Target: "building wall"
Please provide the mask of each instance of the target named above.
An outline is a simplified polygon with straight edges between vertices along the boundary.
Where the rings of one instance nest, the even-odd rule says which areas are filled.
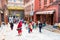
[[[0,1],[0,8],[2,8],[2,4],[1,6],[2,3],[1,0]]]
[[[8,19],[7,15],[8,17],[7,5],[7,0],[2,0],[2,5],[4,13],[4,20],[5,24],[8,24]]]
[[[15,16],[16,17],[23,18],[24,16],[24,2],[23,1],[25,0],[8,0],[8,4],[7,5],[9,13],[9,16]],[[14,15],[12,15],[12,14],[13,14]],[[19,15],[18,16],[18,14],[19,14]]]
[[[33,9],[34,10],[34,21],[36,21],[36,14],[35,13],[39,11],[48,11],[48,10],[55,10],[53,21],[54,20],[54,23],[58,22],[58,5],[52,5],[53,2],[55,2],[56,0],[53,0],[51,3],[50,0],[47,0],[47,3],[45,4],[44,0],[34,0],[34,8]],[[29,2],[30,0],[28,2],[26,2],[26,4],[25,4],[25,14],[29,14],[30,13],[30,9],[31,7],[30,8],[28,4],[29,4]],[[30,6],[31,6],[31,5]],[[29,9],[28,8],[29,8]]]
[[[27,17],[29,21],[30,18],[29,17],[31,16],[31,12],[35,11],[34,10],[34,0],[26,0],[24,1],[25,5],[24,8],[25,8],[24,12],[25,10],[25,17]]]
[[[53,0],[53,2],[52,3],[50,3],[50,0],[47,0],[47,4],[44,4],[44,0],[42,0],[40,1],[41,4],[39,5],[39,3],[38,2],[34,2],[38,4],[34,4],[38,6],[35,6],[35,14],[34,14],[34,21],[36,21],[36,12],[38,12],[38,11],[48,11],[48,10],[55,10],[54,17],[53,17],[53,22],[56,23],[58,22],[58,5],[51,5],[53,2],[55,2],[56,0]],[[36,0],[37,1],[37,0]],[[39,0],[38,1],[39,1]]]
[[[1,16],[0,14],[1,18],[0,17],[1,22],[0,23],[5,22],[6,24],[6,16],[4,15],[6,15],[5,11],[6,13],[6,8],[7,0],[0,0],[1,5],[0,3],[0,5],[2,12]],[[2,20],[3,18],[3,22]]]
[[[2,7],[5,7],[3,6],[7,5],[7,0],[3,0],[1,1],[2,3]]]
[[[31,10],[31,5],[30,5],[26,7],[25,8],[25,14],[28,15],[29,15],[29,14]]]
[[[44,0],[35,0],[34,3],[34,9],[35,11],[40,10],[44,8],[46,7],[44,6],[47,6],[51,5],[50,0],[47,0],[47,4],[45,5],[44,4]],[[53,0],[54,3],[56,0]]]
[[[29,0],[24,0],[24,4],[26,4],[31,1]]]
[[[0,1],[0,10],[2,8],[1,1],[1,0]],[[1,12],[0,14],[0,27],[1,25]]]
[[[39,3],[40,3],[39,0],[35,0],[34,3],[34,11],[40,10],[38,9],[40,8]]]
[[[59,6],[58,9],[58,21],[60,24],[60,5],[57,6]]]
[[[47,5],[48,3],[47,7],[48,6],[47,8],[44,7],[45,10],[55,10],[54,19],[53,21],[56,23],[58,22],[58,5],[51,5],[50,0],[46,1],[48,2]],[[56,1],[57,0],[53,0],[53,2],[52,3]]]
[[[25,6],[23,5],[23,0],[22,1],[20,0],[20,1],[18,0],[17,1],[16,0],[12,0],[12,1],[11,0],[1,0],[2,3],[2,7],[4,12],[4,21],[6,25],[8,23],[8,9],[7,8],[11,9],[11,7],[8,7],[8,6],[16,6],[17,5],[17,6],[22,6],[22,7],[18,7],[17,9],[20,10],[21,9],[22,10],[23,7]],[[16,9],[16,7],[13,7],[14,9]],[[13,5],[15,3],[15,5]],[[18,3],[16,4],[16,3]],[[15,1],[16,1],[16,2]],[[21,2],[20,1],[21,1]]]
[[[58,22],[58,5],[53,5],[55,6],[52,6],[44,10],[55,10],[54,18],[55,16],[54,21],[54,22]]]

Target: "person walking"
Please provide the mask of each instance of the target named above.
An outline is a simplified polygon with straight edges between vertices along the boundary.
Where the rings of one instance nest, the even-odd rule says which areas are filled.
[[[13,21],[13,17],[11,17],[13,16],[9,17],[9,21],[11,30],[13,30],[13,25],[14,27]]]
[[[30,22],[28,26],[28,33],[31,33],[33,28],[32,27],[32,23]]]
[[[36,30],[36,22],[34,22],[34,27]]]
[[[42,27],[42,23],[40,21],[39,26],[39,32],[41,32]]]
[[[34,30],[34,21],[32,21],[32,26]]]
[[[26,21],[25,23],[25,27],[27,30],[28,27],[28,23]]]
[[[18,35],[22,35],[22,21],[20,21],[17,28],[18,34]]]
[[[10,26],[11,30],[13,30],[13,26],[14,26],[12,22],[11,21]]]

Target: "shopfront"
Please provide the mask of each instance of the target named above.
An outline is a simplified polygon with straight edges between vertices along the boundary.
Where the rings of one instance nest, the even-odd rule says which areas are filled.
[[[9,17],[12,16],[13,18],[13,22],[15,23],[19,21],[19,20],[24,18],[24,11],[22,10],[9,10]]]
[[[38,22],[39,20],[43,23],[46,22],[44,23],[53,25],[53,20],[54,14],[54,10],[50,10],[52,11],[47,11],[37,12],[36,15],[37,18],[36,18]]]
[[[24,8],[19,6],[8,6],[9,18],[11,16],[15,19],[13,20],[17,20],[18,18],[18,20],[22,18],[24,18]]]
[[[23,11],[17,10],[9,10],[9,16],[13,16],[21,18],[24,18],[24,11],[22,10]]]

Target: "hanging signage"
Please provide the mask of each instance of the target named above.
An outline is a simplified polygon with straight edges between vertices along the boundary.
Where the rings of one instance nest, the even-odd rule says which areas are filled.
[[[8,9],[12,9],[16,10],[14,9],[19,10],[23,10],[24,8],[23,7],[15,6],[8,6]]]
[[[30,16],[33,16],[34,14],[33,10],[30,14]]]

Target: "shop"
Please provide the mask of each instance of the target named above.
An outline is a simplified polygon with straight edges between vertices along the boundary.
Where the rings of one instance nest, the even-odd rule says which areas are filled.
[[[22,18],[24,18],[24,8],[23,7],[13,6],[15,7],[9,6],[8,7],[9,17],[12,16],[16,22],[17,18],[19,20]]]
[[[19,21],[19,20],[24,18],[24,11],[22,10],[9,10],[9,17],[12,16],[13,18],[13,22],[15,23]]]
[[[9,16],[19,17],[20,18],[24,18],[24,11],[22,10],[9,10]]]
[[[42,23],[46,22],[44,23],[49,24],[53,25],[54,23],[54,18],[55,10],[49,10],[47,11],[42,11],[36,12],[36,21],[41,21]]]

